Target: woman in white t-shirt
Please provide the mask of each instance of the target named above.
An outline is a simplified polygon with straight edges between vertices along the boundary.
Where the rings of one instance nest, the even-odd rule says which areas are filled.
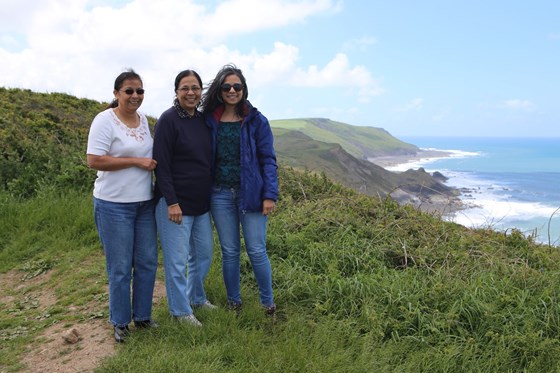
[[[95,117],[90,128],[87,147],[87,161],[89,166],[98,171],[93,193],[95,222],[105,254],[109,286],[109,318],[114,327],[114,337],[117,342],[123,342],[129,332],[128,325],[133,319],[137,328],[158,327],[152,319],[152,298],[158,259],[157,246],[157,235],[154,212],[155,206],[153,196],[152,173],[157,163],[152,157],[153,142],[146,116],[136,111],[142,103],[144,96],[143,84],[139,75],[131,69],[120,74],[115,81],[113,94],[115,98],[108,108]],[[132,282],[132,302],[131,299],[131,280]]]

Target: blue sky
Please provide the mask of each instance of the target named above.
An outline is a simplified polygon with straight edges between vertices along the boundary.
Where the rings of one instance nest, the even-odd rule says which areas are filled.
[[[560,0],[506,0],[344,1],[314,0],[300,1],[266,0],[199,1],[189,0],[0,0],[0,86],[26,88],[42,92],[62,92],[103,101],[111,101],[114,78],[126,67],[132,67],[143,76],[146,95],[141,110],[156,117],[170,106],[174,95],[173,79],[180,70],[192,67],[200,73],[206,84],[223,64],[234,63],[247,75],[250,100],[270,119],[321,117],[355,125],[384,128],[395,136],[491,136],[560,137]]]

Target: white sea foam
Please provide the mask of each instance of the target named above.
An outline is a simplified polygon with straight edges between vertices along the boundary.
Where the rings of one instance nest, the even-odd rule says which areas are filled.
[[[536,240],[542,242],[548,242],[549,229],[551,237],[557,241],[560,235],[560,214],[557,206],[552,205],[541,202],[522,201],[514,199],[509,186],[497,184],[493,181],[477,178],[474,173],[454,172],[442,170],[442,173],[448,177],[447,185],[458,188],[462,191],[461,198],[467,208],[445,218],[470,228],[490,228],[501,231],[516,228],[526,234],[535,236]]]
[[[461,189],[462,193],[461,198],[468,208],[456,214],[451,219],[460,224],[471,227],[507,227],[513,223],[517,226],[521,223],[533,224],[536,219],[540,221],[550,218],[556,221],[560,218],[557,214],[558,207],[540,202],[520,201],[513,197],[509,186],[497,184],[489,180],[479,179],[472,173],[454,172],[441,172],[449,178],[447,185]]]
[[[439,171],[448,178],[446,185],[456,188],[461,190],[461,199],[467,208],[446,217],[446,220],[452,221],[470,228],[490,228],[501,231],[505,231],[514,228],[518,229],[528,235],[534,236],[537,241],[558,244],[560,240],[560,212],[557,206],[541,202],[517,200],[515,196],[519,191],[514,192],[506,181],[500,182],[483,177],[479,177],[476,172],[462,172],[443,169],[429,169],[430,164],[438,160],[451,157],[460,158],[484,156],[483,152],[469,152],[453,150],[431,149],[425,149],[443,151],[449,153],[450,157],[437,157],[421,159],[386,168],[391,171],[400,172],[410,169],[425,168],[427,172]]]
[[[446,156],[429,157],[412,160],[408,162],[391,166],[386,167],[387,170],[395,172],[402,172],[406,171],[410,169],[417,169],[421,167],[424,167],[434,162],[442,159],[453,158],[462,158],[475,156],[479,156],[483,153],[476,152],[472,152],[457,150],[447,150],[431,148],[425,148],[421,150],[444,152],[450,154]]]

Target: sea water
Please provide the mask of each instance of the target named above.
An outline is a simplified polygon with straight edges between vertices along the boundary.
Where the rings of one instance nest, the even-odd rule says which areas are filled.
[[[451,157],[425,159],[387,169],[395,171],[403,171],[410,168],[422,167],[429,172],[438,171],[450,179],[445,183],[462,191],[461,198],[467,208],[445,218],[466,226],[476,228],[483,227],[505,232],[513,228],[534,237],[535,241],[560,246],[560,138],[491,138],[469,137],[454,138],[444,137],[401,137],[402,140],[424,149],[435,149],[450,152]]]

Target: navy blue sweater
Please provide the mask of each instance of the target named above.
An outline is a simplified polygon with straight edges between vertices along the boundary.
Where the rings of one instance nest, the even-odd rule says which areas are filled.
[[[162,113],[155,126],[153,157],[157,162],[157,166],[155,170],[156,181],[155,188],[155,197],[159,200],[163,195],[168,206],[176,203],[180,205],[183,215],[196,216],[208,212],[210,208],[210,195],[212,182],[213,140],[212,130],[201,115],[193,118],[181,118],[173,107]]]

